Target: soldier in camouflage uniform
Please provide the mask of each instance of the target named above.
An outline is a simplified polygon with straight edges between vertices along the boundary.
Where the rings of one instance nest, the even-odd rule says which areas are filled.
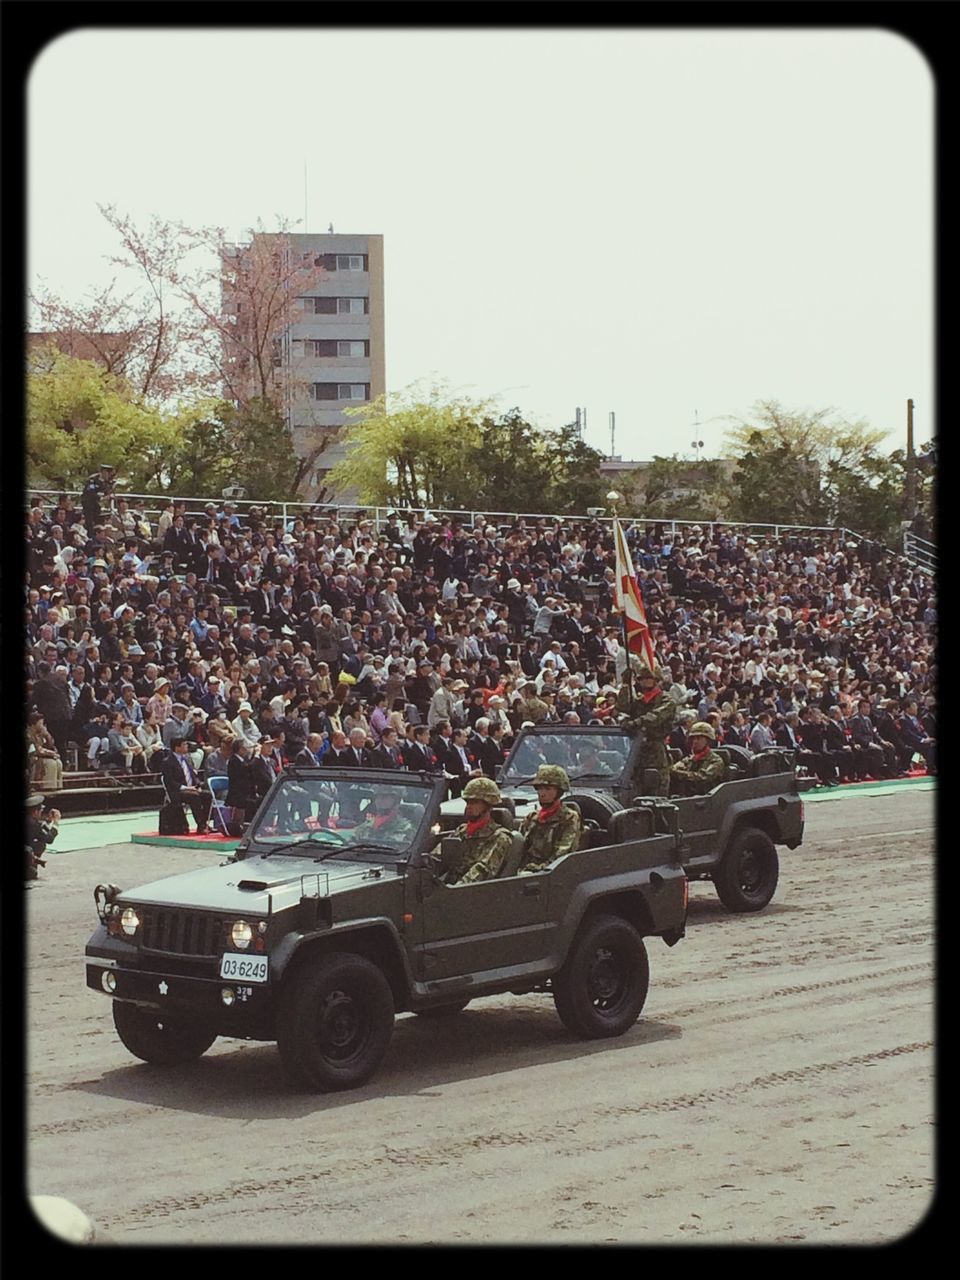
[[[375,792],[366,811],[357,826],[345,832],[350,844],[367,841],[392,845],[398,849],[408,847],[416,832],[418,824],[410,821],[401,811],[401,794],[397,791],[388,789]]]
[[[522,822],[521,831],[524,837],[524,849],[519,874],[528,874],[544,870],[552,862],[578,847],[582,829],[582,821],[578,810],[561,804],[561,795],[569,789],[569,780],[565,771],[561,766],[545,764],[540,766],[533,782],[541,806],[539,812],[529,813]]]
[[[512,843],[512,832],[491,820],[491,808],[501,802],[501,796],[496,783],[491,779],[485,777],[469,780],[462,793],[467,821],[452,833],[461,840],[461,852],[455,866],[446,869],[438,877],[442,882],[453,888],[497,877]]]
[[[521,695],[516,704],[516,708],[522,722],[528,721],[536,725],[546,720],[550,714],[550,707],[537,693],[537,688],[535,682],[529,682],[522,687]]]
[[[639,687],[639,695],[633,694],[630,686],[625,680],[617,694],[616,709],[622,715],[621,726],[631,732],[642,731],[644,740],[636,763],[633,784],[637,794],[643,793],[643,770],[656,769],[660,778],[653,794],[663,796],[668,795],[670,784],[670,762],[666,740],[676,723],[677,703],[661,687],[665,677],[659,666],[653,672],[634,655],[630,655],[630,666]]]
[[[715,730],[709,723],[702,721],[692,725],[689,736],[691,754],[671,766],[671,792],[676,795],[703,795],[725,780],[726,765],[722,757],[709,745],[716,740]]]

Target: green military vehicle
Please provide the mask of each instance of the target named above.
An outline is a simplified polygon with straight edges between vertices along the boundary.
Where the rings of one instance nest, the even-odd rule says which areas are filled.
[[[517,875],[523,843],[518,831],[499,878],[455,888],[439,883],[437,872],[457,858],[459,839],[441,835],[442,777],[396,771],[293,769],[278,777],[230,859],[216,867],[176,875],[127,891],[105,884],[94,890],[100,924],[86,947],[86,984],[111,997],[115,1027],[126,1049],[147,1062],[171,1066],[201,1056],[218,1036],[277,1041],[283,1066],[295,1083],[318,1090],[351,1088],[372,1077],[387,1050],[396,1012],[439,1015],[458,1013],[473,998],[498,993],[550,992],[567,1028],[584,1039],[621,1035],[636,1022],[646,998],[649,976],[644,937],[660,937],[671,947],[684,933],[688,885],[678,859],[676,810],[662,812],[657,833],[650,813],[627,812],[611,821],[606,839],[560,858],[542,873]],[[509,809],[496,809],[495,819],[513,828]]]
[[[689,879],[712,879],[722,903],[732,912],[754,912],[766,906],[774,895],[779,878],[778,844],[793,850],[803,842],[804,814],[791,751],[777,748],[755,754],[733,746],[717,748],[727,765],[728,778],[705,795],[669,798],[665,812],[675,806],[679,816],[682,863]],[[659,830],[661,801],[636,794],[636,762],[643,739],[615,726],[550,724],[521,730],[497,778],[502,796],[520,819],[538,804],[531,782],[542,763],[560,765],[567,771],[572,790],[563,800],[576,804],[589,830],[587,840],[605,841],[614,815],[624,809],[647,808],[653,811],[655,830]],[[449,800],[442,808],[441,823],[451,827],[462,820],[463,801]]]

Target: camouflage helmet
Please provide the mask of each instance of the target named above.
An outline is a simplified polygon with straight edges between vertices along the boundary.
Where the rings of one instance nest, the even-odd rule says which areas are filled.
[[[534,787],[543,786],[550,786],[559,789],[561,793],[569,790],[570,784],[566,771],[561,766],[546,764],[541,764],[533,781]]]
[[[631,654],[629,659],[630,665],[630,670],[637,676],[641,678],[645,674],[651,675],[658,683],[662,683],[664,679],[664,673],[663,668],[659,665],[655,665],[651,671],[650,667],[646,664],[640,656],[636,654]]]
[[[708,738],[711,742],[716,742],[716,734],[714,728],[709,722],[699,721],[692,725],[688,731],[688,736],[702,736]]]
[[[501,794],[495,781],[486,777],[480,777],[469,780],[461,793],[464,800],[478,800],[483,801],[492,806],[500,804],[502,800]]]

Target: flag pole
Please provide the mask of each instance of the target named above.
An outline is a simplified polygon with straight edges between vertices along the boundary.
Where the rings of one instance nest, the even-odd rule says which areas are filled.
[[[630,660],[630,651],[628,641],[625,607],[620,608],[620,619],[625,659],[625,666],[624,679],[627,687],[630,703],[634,701],[633,675]],[[617,512],[617,504],[621,499],[621,495],[616,491],[610,491],[606,496],[611,505],[613,513],[613,527],[615,547],[615,562],[618,566],[620,559],[619,550],[619,541],[623,536]],[[621,606],[623,601],[621,597]]]

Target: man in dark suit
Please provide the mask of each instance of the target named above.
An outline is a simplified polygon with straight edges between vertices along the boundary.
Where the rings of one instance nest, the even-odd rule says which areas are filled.
[[[360,769],[370,767],[370,753],[365,744],[366,740],[366,732],[361,728],[353,728],[349,736],[349,744],[341,754],[339,762],[340,767]]]
[[[850,742],[859,766],[858,776],[863,777],[868,774],[875,778],[890,777],[897,777],[896,754],[893,746],[882,741],[870,717],[870,703],[868,699],[861,699],[858,705],[858,714],[850,718],[849,725],[851,731]]]
[[[307,738],[305,746],[296,753],[294,764],[304,767],[318,767],[322,762],[319,755],[323,742],[323,735],[319,733],[310,733]]]
[[[226,798],[227,805],[243,810],[245,821],[250,821],[255,813],[266,790],[266,776],[259,763],[260,745],[252,747],[245,738],[239,737],[235,742],[228,766],[227,775],[229,782],[229,787]]]
[[[857,773],[852,747],[848,744],[846,726],[839,706],[832,706],[821,720],[824,734],[825,753],[837,770],[841,781],[848,782],[855,780]]]
[[[504,761],[503,751],[495,739],[490,733],[490,721],[485,717],[480,717],[476,723],[473,736],[469,739],[468,750],[476,759],[477,765],[487,777],[495,780],[498,772]]]
[[[161,767],[162,780],[170,804],[173,808],[174,825],[186,833],[188,829],[184,806],[188,805],[194,818],[198,835],[206,832],[211,804],[211,795],[200,786],[188,752],[190,744],[187,738],[183,737],[174,742]]]
[[[401,750],[404,764],[411,771],[437,772],[440,766],[429,742],[430,729],[425,723],[414,727],[412,738],[405,743]]]
[[[390,727],[383,731],[379,746],[369,752],[369,763],[371,767],[380,768],[393,768],[398,769],[404,767],[404,760],[398,742],[398,736],[396,728]]]
[[[450,798],[459,797],[466,783],[477,770],[476,758],[468,751],[468,730],[464,728],[455,728],[449,741],[438,753],[439,762],[445,774],[452,775],[449,779]]]

